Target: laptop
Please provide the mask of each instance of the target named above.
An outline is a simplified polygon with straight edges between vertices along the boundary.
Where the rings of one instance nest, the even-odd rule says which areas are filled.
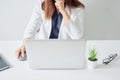
[[[28,57],[28,61],[30,68],[35,69],[80,69],[84,68],[85,62],[85,47],[86,41],[84,40],[27,40],[25,45],[26,47],[26,52]]]
[[[3,56],[0,54],[0,71],[6,70],[6,69],[10,68],[10,66]]]

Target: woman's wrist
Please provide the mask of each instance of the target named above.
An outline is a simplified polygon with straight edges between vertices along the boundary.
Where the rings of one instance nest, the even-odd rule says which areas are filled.
[[[22,45],[25,45],[26,41],[31,38],[25,38],[24,40],[23,38]]]

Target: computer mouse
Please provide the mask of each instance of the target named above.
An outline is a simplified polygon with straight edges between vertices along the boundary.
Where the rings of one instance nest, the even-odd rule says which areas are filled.
[[[20,56],[18,59],[20,60],[18,61],[23,61],[27,60],[27,56],[25,52],[24,57],[21,55]]]

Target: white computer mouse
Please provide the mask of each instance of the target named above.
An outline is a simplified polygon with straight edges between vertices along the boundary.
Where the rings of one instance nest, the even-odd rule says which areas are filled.
[[[20,56],[18,59],[20,60],[18,61],[23,61],[27,60],[27,56],[25,52],[24,57],[21,55]]]

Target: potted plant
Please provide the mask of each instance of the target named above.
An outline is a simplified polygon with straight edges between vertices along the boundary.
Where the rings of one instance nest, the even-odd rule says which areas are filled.
[[[97,60],[97,56],[96,58],[97,54],[96,49],[94,48],[92,49],[90,49],[89,52],[88,64],[88,68],[91,69],[92,69],[96,68]]]

